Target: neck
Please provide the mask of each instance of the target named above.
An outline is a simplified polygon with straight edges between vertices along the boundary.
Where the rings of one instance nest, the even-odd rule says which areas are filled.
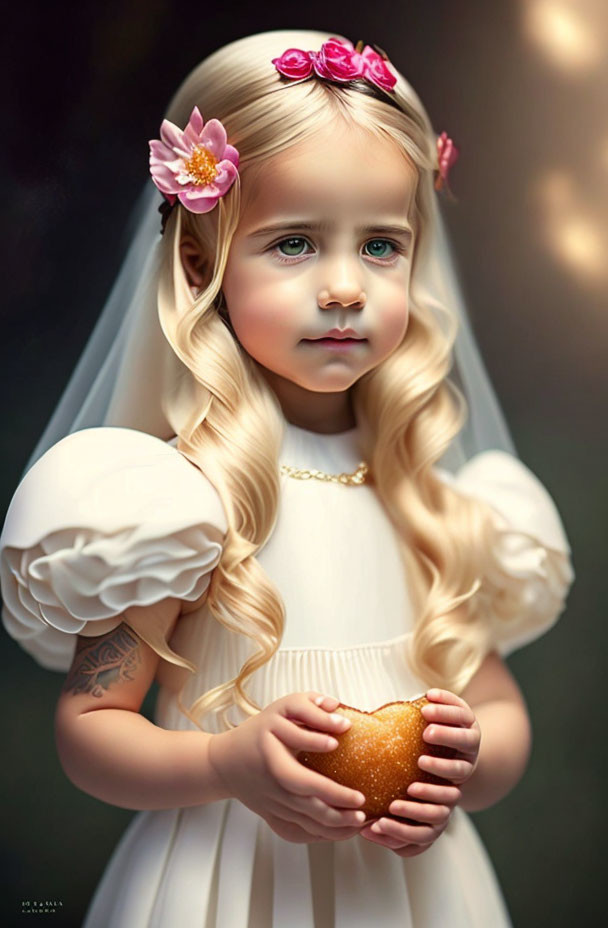
[[[356,418],[353,410],[350,390],[337,393],[318,393],[307,390],[287,380],[260,366],[261,372],[277,397],[286,420],[293,425],[306,430],[322,434],[331,434],[346,431],[356,426]]]

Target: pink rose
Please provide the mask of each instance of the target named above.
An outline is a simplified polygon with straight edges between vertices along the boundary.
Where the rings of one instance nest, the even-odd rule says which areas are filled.
[[[289,48],[278,58],[272,59],[272,62],[280,73],[289,78],[294,79],[303,79],[309,77],[313,70],[312,53],[299,49],[293,48]]]
[[[362,55],[357,52],[349,41],[333,38],[323,44],[314,61],[314,69],[317,75],[322,78],[341,82],[345,82],[364,76],[364,63]]]
[[[371,82],[383,89],[389,91],[393,88],[397,80],[396,76],[392,73],[383,57],[369,46],[365,46],[361,56],[364,61],[364,76]]]

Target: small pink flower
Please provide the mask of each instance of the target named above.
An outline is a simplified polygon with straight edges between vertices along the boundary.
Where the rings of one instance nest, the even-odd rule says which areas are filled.
[[[370,82],[387,91],[392,90],[397,80],[396,76],[392,73],[387,63],[378,52],[377,52],[368,45],[363,49],[362,56],[364,63],[364,75]]]
[[[322,78],[342,82],[346,82],[364,76],[364,63],[362,55],[355,50],[350,41],[332,38],[323,44],[320,50],[314,59],[314,69],[317,75]]]
[[[438,175],[435,181],[435,190],[440,191],[444,185],[447,185],[448,175],[451,168],[458,158],[459,150],[455,145],[453,141],[444,130],[437,139],[438,169]]]
[[[313,68],[313,53],[294,48],[289,48],[278,58],[272,59],[272,62],[280,73],[289,78],[294,79],[305,79],[311,75]]]
[[[183,131],[166,119],[161,124],[161,140],[150,140],[150,171],[153,181],[171,205],[178,199],[186,209],[195,213],[205,213],[214,208],[218,201],[229,189],[238,175],[239,156],[236,149],[228,144],[225,128],[219,120],[211,119],[205,125],[199,109],[194,106],[187,127]]]

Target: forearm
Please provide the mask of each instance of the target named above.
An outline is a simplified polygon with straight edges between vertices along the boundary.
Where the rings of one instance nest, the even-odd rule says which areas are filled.
[[[474,706],[474,711],[481,730],[481,741],[477,764],[473,774],[469,780],[461,786],[462,796],[461,807],[468,811],[476,811],[489,807],[505,796],[521,779],[529,757],[531,744],[531,729],[525,705],[520,700],[498,699]]]
[[[68,719],[56,718],[56,739],[59,756],[66,775],[79,788],[97,798],[114,805],[135,810],[172,808],[204,804],[228,797],[209,760],[209,740],[216,736],[200,731],[173,731],[160,728],[136,712],[115,708],[107,708],[83,713]]]

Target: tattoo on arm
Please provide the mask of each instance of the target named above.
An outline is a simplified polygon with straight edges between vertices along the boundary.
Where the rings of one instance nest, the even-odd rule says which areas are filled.
[[[124,623],[100,639],[90,639],[79,637],[76,650],[76,657],[66,679],[62,691],[68,693],[88,693],[100,699],[113,683],[134,680],[134,672],[141,663],[140,641]]]

